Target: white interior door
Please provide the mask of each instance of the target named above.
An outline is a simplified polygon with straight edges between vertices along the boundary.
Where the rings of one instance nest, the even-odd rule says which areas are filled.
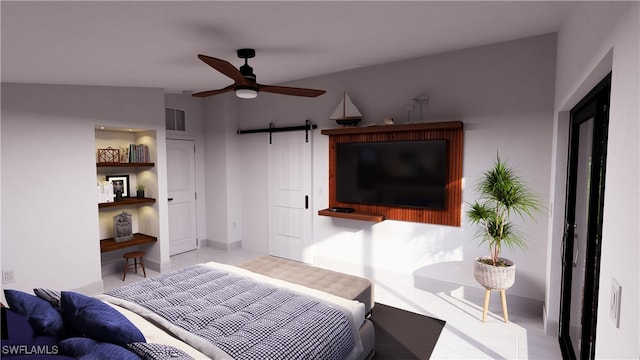
[[[197,249],[196,212],[195,164],[195,141],[189,140],[183,140],[167,139],[167,176],[168,180],[170,255],[174,255],[180,253]]]
[[[294,131],[296,132],[284,132],[271,134],[272,144],[268,145],[269,155],[269,255],[310,263],[312,259],[311,247],[312,241],[312,233],[311,229],[312,219],[311,202],[312,176],[311,135],[307,143],[304,132]]]

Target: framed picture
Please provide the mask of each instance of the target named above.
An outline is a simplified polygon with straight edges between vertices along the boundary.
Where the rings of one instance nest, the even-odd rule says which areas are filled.
[[[129,175],[106,175],[106,179],[108,182],[113,184],[114,190],[114,195],[118,190],[122,191],[122,197],[129,197],[130,192],[129,179]]]

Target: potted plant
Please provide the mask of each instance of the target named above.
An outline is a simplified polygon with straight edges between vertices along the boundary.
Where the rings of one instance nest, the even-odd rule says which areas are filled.
[[[484,173],[476,188],[479,197],[477,201],[472,204],[467,214],[471,223],[478,226],[477,237],[481,239],[481,243],[488,243],[490,256],[476,258],[474,264],[474,275],[477,281],[487,289],[506,289],[512,286],[515,280],[515,266],[513,261],[500,257],[503,245],[511,249],[519,246],[523,251],[526,247],[525,240],[515,227],[510,218],[515,213],[523,219],[528,218],[533,218],[540,209],[538,197],[531,192],[526,185],[498,155],[494,166]]]
[[[137,198],[144,198],[145,196],[144,189],[145,191],[145,186],[141,184],[140,184],[136,186],[136,194]]]

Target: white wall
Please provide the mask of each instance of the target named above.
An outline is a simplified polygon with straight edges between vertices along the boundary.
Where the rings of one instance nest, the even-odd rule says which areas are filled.
[[[207,239],[210,246],[222,249],[227,249],[240,246],[242,232],[239,226],[242,210],[240,182],[237,178],[240,169],[246,165],[235,161],[235,155],[238,151],[235,131],[236,117],[236,109],[232,93],[208,98],[205,100],[206,164],[205,174],[207,193]]]
[[[612,75],[611,104],[607,153],[605,197],[599,289],[599,300],[596,341],[596,358],[623,359],[640,357],[639,275],[640,269],[638,258],[640,254],[639,225],[640,213],[638,184],[640,180],[640,149],[638,142],[640,131],[639,89],[640,85],[640,7],[638,2],[619,3],[606,2],[602,3],[582,3],[570,14],[558,35],[558,51],[554,126],[558,134],[554,141],[554,160],[558,165],[554,167],[554,215],[550,231],[553,235],[550,239],[550,278],[548,283],[546,305],[547,317],[557,321],[559,312],[561,257],[567,139],[566,132],[568,118],[566,114],[588,91],[611,70]],[[610,296],[612,279],[616,279],[622,287],[621,320],[619,329],[615,328],[609,316]],[[557,328],[557,323],[548,320],[547,328]]]
[[[372,122],[380,123],[385,116],[393,116],[399,124],[408,121],[405,107],[415,96],[426,95],[431,99],[423,114],[425,122],[461,120],[465,125],[463,202],[471,202],[475,197],[470,187],[494,161],[497,151],[512,164],[542,198],[543,203],[548,202],[553,118],[553,93],[555,73],[555,35],[541,36],[379,66],[347,71],[297,82],[288,85],[326,89],[328,94],[312,99],[262,93],[257,99],[248,101],[234,100],[238,109],[239,128],[266,128],[272,121],[276,126],[302,125],[307,118],[324,129],[337,126],[327,120],[337,105],[343,92],[347,91],[365,117],[363,125]],[[313,193],[312,198],[315,263],[341,263],[375,271],[392,271],[410,278],[428,277],[463,285],[479,287],[472,276],[472,258],[487,253],[473,238],[474,230],[463,220],[461,228],[395,221],[385,221],[378,224],[316,216],[317,211],[328,206],[328,139],[318,131],[313,132]],[[267,251],[267,134],[234,135],[242,148],[233,161],[242,165],[242,193],[228,193],[243,203],[242,224],[242,247],[258,251]],[[531,222],[522,228],[530,240],[527,253],[505,250],[504,255],[516,261],[518,268],[517,282],[508,293],[542,302],[544,298],[546,251],[547,216],[543,213],[536,222]],[[412,121],[418,121],[419,110],[412,113]]]
[[[35,287],[48,287],[56,289],[79,289],[90,293],[102,290],[100,263],[98,216],[95,191],[96,176],[95,125],[100,124],[118,126],[138,126],[142,128],[155,129],[158,136],[158,198],[166,198],[166,181],[164,129],[163,94],[161,89],[116,88],[102,87],[12,84],[2,83],[2,222],[2,270],[15,270],[16,282],[6,287],[29,291]],[[167,239],[166,202],[158,204],[160,219],[160,241]],[[156,260],[168,263],[168,251]]]

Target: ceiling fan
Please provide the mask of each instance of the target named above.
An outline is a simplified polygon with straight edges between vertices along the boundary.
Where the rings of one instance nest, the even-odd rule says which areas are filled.
[[[248,65],[248,59],[255,57],[255,49],[244,48],[237,50],[237,56],[245,60],[245,64],[238,69],[227,61],[200,54],[199,53],[198,58],[213,68],[232,79],[235,83],[224,88],[215,90],[204,91],[192,94],[195,97],[206,97],[231,91],[235,91],[236,96],[243,98],[256,98],[259,91],[288,95],[308,97],[316,97],[325,93],[325,90],[321,90],[291,87],[267,85],[260,84],[256,82],[256,76],[253,72],[253,68]]]

